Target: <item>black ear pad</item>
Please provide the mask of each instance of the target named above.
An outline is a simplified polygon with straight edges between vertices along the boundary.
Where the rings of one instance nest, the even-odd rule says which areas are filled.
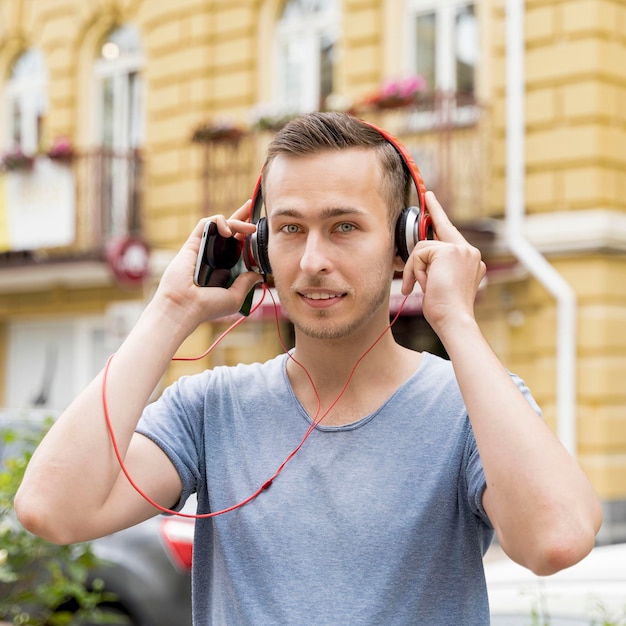
[[[406,233],[407,235],[407,221],[410,215],[411,210],[417,208],[415,207],[404,208],[397,221],[395,227],[395,242],[398,253],[402,260],[406,263],[415,244],[416,243],[410,244],[407,240]]]
[[[256,225],[256,231],[251,237],[250,246],[257,265],[261,273],[265,275],[272,273],[268,252],[268,227],[266,218],[260,218]]]
[[[262,173],[258,179],[252,196],[250,222],[256,225],[256,231],[252,234],[246,237],[242,252],[244,264],[248,270],[255,271],[264,275],[270,274],[271,270],[268,253],[268,227],[266,218],[261,218],[261,214],[264,202],[262,191]]]

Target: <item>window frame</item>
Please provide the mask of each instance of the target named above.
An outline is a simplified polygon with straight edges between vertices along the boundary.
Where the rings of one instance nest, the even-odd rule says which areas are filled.
[[[17,56],[11,68],[12,75],[8,78],[4,91],[5,126],[5,138],[3,148],[7,150],[19,149],[25,154],[31,156],[35,155],[40,147],[42,129],[41,125],[48,108],[48,73],[45,63],[43,52],[37,48],[29,48]],[[20,63],[28,64],[30,55],[33,59],[31,68],[26,65],[25,70],[36,70],[22,74],[19,67]],[[17,109],[20,113],[19,118],[19,128],[15,128],[14,113]]]
[[[64,409],[80,390],[84,388],[101,368],[109,351],[104,317],[96,315],[75,316],[47,319],[9,319],[7,326],[7,370],[5,376],[6,387],[8,391],[7,404],[13,407],[38,407],[56,410]],[[45,389],[49,395],[41,404],[34,401],[34,392]],[[52,370],[48,371],[46,366],[48,347],[52,347],[54,353]],[[37,363],[35,371],[30,364]],[[30,377],[22,376],[28,370]]]
[[[435,103],[433,108],[444,105],[446,121],[458,125],[467,125],[475,123],[478,117],[477,96],[477,81],[480,64],[480,49],[478,39],[476,42],[473,89],[467,100],[458,101],[458,96],[463,94],[457,88],[457,52],[455,34],[457,10],[464,7],[473,6],[475,19],[478,25],[477,9],[479,0],[407,0],[406,8],[407,71],[413,74],[417,74],[417,41],[414,35],[418,15],[431,13],[435,15],[435,47],[434,66],[435,84],[428,86],[428,91],[435,100],[442,99],[443,104]],[[425,110],[414,113],[411,126],[420,128],[436,126],[439,117],[434,110]]]
[[[106,145],[104,139],[104,102],[105,81],[111,80],[113,87],[113,108],[112,119],[117,122],[113,127],[113,134],[110,148],[117,151],[124,151],[141,147],[145,139],[145,116],[143,105],[145,101],[144,84],[141,78],[145,64],[144,55],[139,46],[138,50],[133,53],[123,52],[115,59],[96,58],[93,66],[94,86],[94,101],[96,112],[94,130],[95,143],[99,146]],[[129,78],[134,75],[140,77],[139,82],[133,91]],[[139,44],[139,34],[133,26],[126,25],[119,28],[132,28],[136,32]],[[115,29],[104,40],[104,44],[119,29]]]
[[[92,130],[94,139],[93,144],[100,153],[101,169],[99,173],[102,196],[106,199],[100,208],[101,230],[105,238],[124,236],[137,227],[135,223],[139,218],[133,211],[132,200],[137,195],[133,186],[137,184],[136,169],[139,164],[139,152],[145,141],[145,86],[143,78],[145,61],[139,30],[131,24],[124,24],[112,30],[103,39],[100,48],[100,56],[93,61],[93,98],[95,115]],[[130,51],[119,44],[119,57],[107,58],[101,53],[105,45],[114,40],[117,33],[122,43],[127,28],[131,47]],[[107,116],[105,102],[108,81],[111,87],[111,110]]]
[[[340,8],[338,0],[327,0],[327,7],[320,11],[314,10],[319,0],[287,0],[275,25],[274,48],[274,79],[273,84],[274,102],[283,113],[302,113],[320,109],[321,100],[321,84],[322,76],[320,60],[320,52],[323,39],[327,37],[332,41],[333,53],[336,54],[340,33]],[[297,102],[290,102],[290,94],[283,76],[287,73],[286,69],[284,49],[293,42],[304,47],[304,61],[298,74],[303,78],[302,88],[297,97]],[[296,17],[284,18],[290,1],[299,2],[303,5],[304,13]]]

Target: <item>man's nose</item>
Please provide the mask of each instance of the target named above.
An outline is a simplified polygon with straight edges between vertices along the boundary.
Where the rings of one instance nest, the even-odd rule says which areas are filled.
[[[302,256],[300,262],[300,267],[303,272],[307,274],[315,274],[326,271],[331,267],[329,255],[329,243],[321,234],[310,232],[307,236]]]

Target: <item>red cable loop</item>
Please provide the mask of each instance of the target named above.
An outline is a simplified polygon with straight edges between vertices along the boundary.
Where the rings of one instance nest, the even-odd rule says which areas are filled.
[[[148,496],[136,483],[126,468],[120,452],[110,418],[106,393],[106,384],[110,365],[113,359],[114,353],[109,357],[103,370],[102,397],[103,410],[113,449],[121,469],[128,481],[141,497],[161,512],[188,518],[197,519],[212,518],[232,511],[242,507],[249,503],[270,487],[274,481],[298,452],[315,429],[335,407],[345,392],[359,364],[377,344],[396,321],[404,307],[408,296],[405,297],[398,311],[392,320],[366,351],[357,360],[339,394],[320,418],[321,400],[316,387],[310,375],[304,366],[294,358],[285,345],[280,332],[277,303],[267,285],[263,282],[263,295],[260,300],[250,311],[250,315],[258,309],[265,299],[265,295],[269,293],[274,306],[274,314],[278,337],[282,348],[289,358],[304,371],[311,385],[317,401],[317,409],[314,417],[303,438],[280,465],[273,475],[248,497],[239,503],[218,511],[202,514],[190,514],[177,511],[161,506]],[[248,317],[242,317],[237,320],[216,339],[206,351],[196,357],[173,357],[174,361],[195,361],[205,357],[233,330]]]

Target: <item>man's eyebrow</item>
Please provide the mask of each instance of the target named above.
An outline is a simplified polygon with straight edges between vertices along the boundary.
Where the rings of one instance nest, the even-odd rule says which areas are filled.
[[[364,215],[368,213],[360,208],[352,207],[331,207],[324,209],[318,214],[318,218],[323,220],[328,219],[353,215],[355,216]],[[305,214],[297,209],[291,208],[279,208],[271,211],[271,217],[288,217],[300,219],[305,219]]]

